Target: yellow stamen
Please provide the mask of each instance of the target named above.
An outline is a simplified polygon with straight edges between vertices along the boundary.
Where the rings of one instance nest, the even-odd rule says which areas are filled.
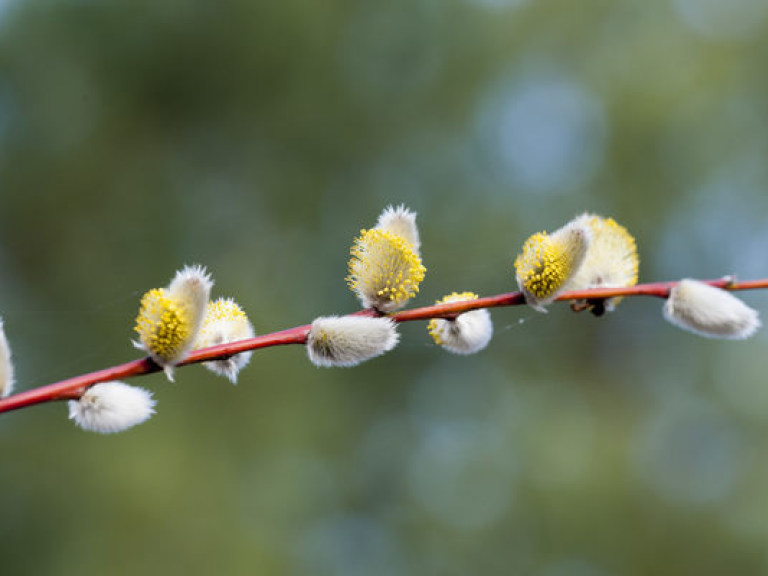
[[[420,283],[424,278],[426,270],[411,244],[401,237],[384,230],[375,228],[370,230],[361,230],[360,236],[355,241],[350,251],[352,257],[349,262],[349,273],[347,280],[349,287],[358,294],[365,306],[372,306],[382,311],[391,311],[400,307],[418,292]]]
[[[139,335],[141,343],[150,354],[162,360],[173,361],[188,345],[192,323],[191,312],[185,307],[167,297],[165,289],[152,289],[142,296],[140,310],[136,320],[136,325],[134,329]]]
[[[565,247],[554,243],[546,232],[541,232],[533,235],[525,242],[522,253],[517,256],[514,265],[518,276],[521,280],[525,289],[537,298],[546,298],[555,293],[563,284],[568,277],[571,266],[572,267],[570,251],[564,249]]]

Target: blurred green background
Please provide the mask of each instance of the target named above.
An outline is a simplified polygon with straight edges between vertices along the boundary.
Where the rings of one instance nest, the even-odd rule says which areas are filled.
[[[768,4],[763,0],[653,0],[646,2],[586,0],[317,0],[186,2],[179,0],[0,0],[0,311],[14,351],[20,390],[136,358],[129,342],[140,295],[165,284],[184,263],[203,263],[215,277],[214,296],[235,296],[261,334],[358,308],[344,281],[351,239],[391,202],[418,211],[427,276],[415,305],[425,305],[456,289],[494,294],[515,288],[510,262],[529,233],[557,227],[584,209],[614,217],[635,234],[641,251],[641,280],[768,275]],[[402,343],[394,352],[353,369],[317,369],[297,346],[258,352],[236,387],[196,366],[182,370],[171,385],[160,374],[132,381],[155,391],[159,413],[148,423],[115,437],[85,433],[67,421],[65,404],[45,405],[0,416],[0,574],[7,575],[263,574],[270,575],[509,575],[559,576],[768,574],[768,369],[765,331],[745,343],[709,341],[677,330],[661,320],[659,301],[633,298],[602,319],[554,305],[547,316],[522,308],[494,310],[495,336],[488,350],[469,358],[450,356],[430,342],[423,323],[402,325]],[[743,298],[768,317],[766,293],[749,293]]]

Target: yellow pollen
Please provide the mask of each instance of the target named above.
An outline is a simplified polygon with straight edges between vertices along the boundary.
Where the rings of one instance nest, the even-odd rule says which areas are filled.
[[[610,229],[610,233],[612,237],[612,245],[623,248],[624,256],[623,260],[629,268],[630,272],[630,279],[627,284],[630,286],[637,284],[638,279],[639,259],[637,253],[637,246],[634,237],[629,233],[625,227],[615,222],[611,217],[605,221],[605,225]]]
[[[540,232],[531,236],[524,244],[522,253],[518,255],[514,263],[517,274],[526,290],[538,298],[545,298],[556,292],[570,276],[573,268],[573,255],[568,246],[561,243],[553,242],[551,237],[545,232]]]
[[[252,335],[252,328],[246,314],[238,304],[231,298],[221,298],[207,303],[205,318],[195,345],[195,349],[233,341],[246,338]]]
[[[348,263],[349,274],[346,280],[351,289],[375,306],[400,305],[416,294],[425,275],[426,269],[410,244],[401,237],[387,231],[375,228],[370,230],[361,230],[361,234],[355,241],[350,251],[352,257]]]
[[[205,325],[209,324],[216,321],[231,320],[237,321],[240,320],[247,320],[247,316],[237,303],[230,299],[220,299],[208,303],[206,312]]]
[[[190,313],[184,306],[177,303],[168,298],[164,289],[152,289],[142,296],[140,309],[134,330],[138,333],[142,344],[149,353],[158,358],[169,361],[174,359],[184,348],[188,343],[190,336],[192,321]]]

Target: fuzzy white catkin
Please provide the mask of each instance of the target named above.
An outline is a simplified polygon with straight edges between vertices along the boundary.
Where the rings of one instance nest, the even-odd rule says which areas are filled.
[[[584,213],[573,221],[591,230],[592,238],[583,263],[566,286],[567,290],[580,290],[596,288],[609,288],[636,285],[638,278],[639,259],[635,240],[627,230],[611,218],[604,218],[594,214]],[[596,307],[585,300],[572,302],[576,309],[590,308],[597,314],[596,309],[611,312],[622,298],[615,297],[603,300],[601,305]]]
[[[142,388],[127,385],[121,382],[113,381],[94,385],[87,390],[80,399],[68,401],[69,416],[78,426],[85,430],[106,434],[120,432],[144,422],[154,414],[154,407],[156,403],[150,392]]]
[[[213,286],[213,280],[204,267],[199,265],[185,266],[182,270],[178,271],[166,290],[170,299],[184,304],[189,313],[190,319],[190,339],[177,361],[182,360],[191,350],[204,322],[210,293]]]
[[[235,301],[230,298],[220,298],[215,301],[208,303],[206,317],[194,348],[198,349],[237,341],[254,337],[255,332],[245,313]],[[229,358],[204,362],[205,367],[216,374],[227,378],[236,385],[238,373],[249,363],[253,352],[247,351],[230,356]]]
[[[389,206],[382,212],[378,219],[376,228],[389,232],[402,238],[411,245],[414,252],[418,255],[420,254],[420,239],[416,219],[417,214],[411,211],[403,205],[396,206],[398,207]]]
[[[478,309],[458,315],[454,320],[440,319],[435,319],[430,322],[430,333],[438,344],[450,352],[466,355],[476,353],[485,348],[491,340],[493,333],[493,325],[489,311],[485,309]]]
[[[208,299],[213,283],[210,275],[203,266],[197,265],[187,265],[176,273],[169,285],[167,290],[170,297],[184,302],[192,308],[196,310],[204,310],[199,314],[201,323],[202,322]]]
[[[743,301],[726,291],[695,280],[683,279],[672,289],[663,309],[665,319],[683,329],[705,337],[725,339],[745,339],[753,335],[761,325],[757,311],[746,305]]]
[[[309,358],[318,367],[350,367],[394,349],[399,339],[395,324],[391,319],[382,317],[371,317],[349,316],[341,317],[332,316],[316,318],[311,325],[307,341],[307,350]]]
[[[8,396],[12,393],[14,385],[14,370],[11,357],[10,347],[6,337],[2,320],[0,320],[0,398]]]

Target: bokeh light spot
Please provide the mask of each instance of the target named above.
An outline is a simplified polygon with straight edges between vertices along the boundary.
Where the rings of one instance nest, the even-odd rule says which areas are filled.
[[[512,185],[530,193],[562,194],[579,187],[589,180],[603,161],[607,124],[601,101],[582,84],[564,75],[550,73],[522,77],[511,84],[505,83],[495,88],[480,110],[478,126],[484,154],[492,163],[491,168]]]
[[[673,0],[673,4],[678,14],[685,24],[700,34],[713,39],[732,39],[750,37],[760,30],[768,13],[768,3],[764,0]]]

